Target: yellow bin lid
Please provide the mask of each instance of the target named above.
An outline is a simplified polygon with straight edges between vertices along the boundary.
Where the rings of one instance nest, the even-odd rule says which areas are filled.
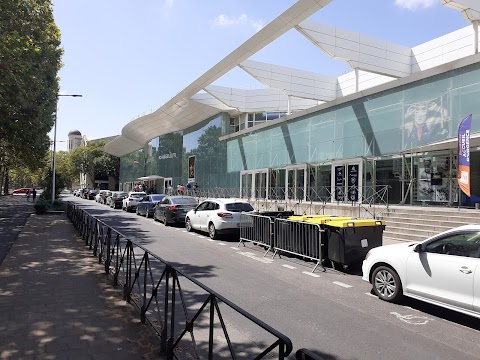
[[[326,217],[322,218],[312,218],[305,220],[305,222],[319,224],[324,224],[329,223],[333,221],[341,221],[352,220],[352,218],[350,217]]]
[[[327,218],[331,218],[335,216],[331,215],[299,215],[301,216],[295,215],[297,216],[292,216],[288,217],[288,220],[297,221],[306,221],[309,219]]]
[[[328,226],[342,228],[364,227],[381,226],[386,225],[385,220],[365,219],[352,219],[350,220],[333,220],[329,222],[328,221]]]

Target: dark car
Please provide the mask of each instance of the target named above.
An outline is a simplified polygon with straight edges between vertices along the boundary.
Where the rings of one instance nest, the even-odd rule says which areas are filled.
[[[97,195],[98,191],[99,190],[89,190],[87,194],[87,199],[90,200],[95,200],[95,196]]]
[[[115,209],[119,208],[122,209],[123,199],[127,197],[129,195],[125,192],[115,192],[110,198],[110,207]]]
[[[166,195],[164,194],[149,194],[151,195],[146,195],[138,204],[136,210],[136,214],[139,215],[146,216],[147,218],[155,216],[154,215],[154,206],[159,202],[164,199]]]
[[[189,196],[167,196],[155,206],[154,211],[154,219],[162,221],[167,227],[169,224],[180,223],[184,223],[186,213],[191,209],[195,208],[198,204],[197,200],[193,197]]]

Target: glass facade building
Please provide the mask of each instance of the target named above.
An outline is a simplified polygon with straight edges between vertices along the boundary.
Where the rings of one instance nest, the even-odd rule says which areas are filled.
[[[295,199],[301,201],[359,201],[380,186],[389,186],[389,202],[430,203],[455,203],[459,201],[456,189],[456,151],[448,150],[426,153],[418,150],[421,146],[456,137],[459,123],[469,114],[473,114],[472,133],[480,130],[480,65],[477,63],[333,106],[318,106],[319,110],[284,122],[281,118],[268,122],[268,126],[255,126],[244,129],[232,126],[232,118],[225,112],[187,129],[152,139],[144,148],[121,158],[120,181],[125,189],[140,178],[155,175],[168,179],[173,185],[194,182],[201,188],[237,188],[241,196],[274,199]],[[472,194],[480,196],[480,156],[472,147]],[[164,191],[165,182],[160,182],[157,191]],[[241,130],[238,134],[230,132]]]

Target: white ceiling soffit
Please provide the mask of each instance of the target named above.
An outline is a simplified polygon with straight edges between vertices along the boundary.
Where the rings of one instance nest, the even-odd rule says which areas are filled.
[[[151,139],[166,132],[157,133],[149,125],[154,122],[162,122],[161,126],[156,127],[156,129],[162,129],[168,127],[170,132],[180,130],[205,120],[199,115],[190,117],[190,123],[179,122],[174,116],[178,109],[185,105],[191,97],[224,75],[257,52],[290,30],[296,25],[309,17],[330,3],[333,0],[299,0],[236,49],[205,73],[163,105],[161,108],[151,114],[139,118],[132,121],[125,126],[122,131],[122,135],[138,143],[145,143]],[[157,115],[163,115],[158,118]]]
[[[398,78],[407,76],[411,74],[412,53],[411,48],[396,44],[391,43],[384,40],[371,37],[362,34],[323,24],[311,21],[304,21],[295,28],[313,43],[333,58],[343,60],[349,63],[351,68]]]
[[[286,112],[289,108],[289,98],[281,90],[275,89],[265,89],[247,90],[211,85],[204,88],[207,92],[227,105],[236,108],[241,112]],[[318,101],[309,99],[297,99],[293,98],[290,103],[290,111],[303,110],[318,105]]]
[[[442,4],[452,8],[461,12],[464,17],[467,21],[480,21],[480,0],[440,0]]]
[[[145,144],[154,137],[177,131],[182,130],[219,113],[220,111],[218,108],[203,104],[193,100],[184,100],[169,107],[162,107],[154,112],[126,125],[121,132],[123,136],[136,141],[134,142]]]
[[[117,156],[122,156],[130,153],[139,149],[143,147],[143,145],[135,142],[121,135],[105,145],[103,150],[108,153]]]
[[[228,106],[217,99],[210,94],[206,92],[196,93],[190,100],[198,102],[202,104],[211,106],[216,108],[220,110],[218,111],[223,111],[231,113],[231,114],[238,113],[238,109]]]
[[[277,89],[283,90],[285,94],[307,99],[323,101],[330,101],[336,99],[337,85],[337,78],[311,72],[265,63],[250,60],[246,60],[239,65],[239,67],[266,86]]]

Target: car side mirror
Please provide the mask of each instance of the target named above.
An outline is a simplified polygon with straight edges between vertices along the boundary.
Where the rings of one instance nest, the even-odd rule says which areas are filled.
[[[424,252],[423,248],[421,244],[417,244],[414,249],[415,252],[420,253]]]

